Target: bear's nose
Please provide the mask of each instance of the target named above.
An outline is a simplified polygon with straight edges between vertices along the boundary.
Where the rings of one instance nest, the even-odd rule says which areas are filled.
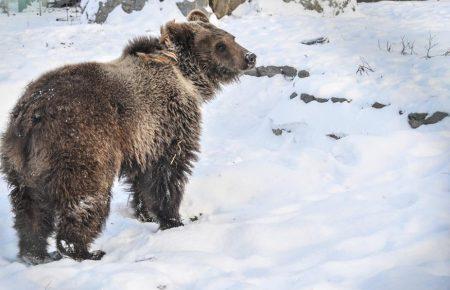
[[[254,53],[248,52],[247,54],[246,52],[245,59],[248,65],[250,65],[250,66],[255,64],[256,62],[256,55]]]

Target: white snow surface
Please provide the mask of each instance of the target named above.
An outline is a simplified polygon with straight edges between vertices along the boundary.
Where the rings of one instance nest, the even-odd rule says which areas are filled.
[[[192,176],[182,206],[185,227],[159,231],[157,224],[140,222],[133,218],[126,187],[119,183],[114,187],[111,213],[103,233],[91,247],[108,253],[101,261],[78,262],[68,259],[37,266],[27,266],[17,261],[17,241],[6,183],[0,180],[0,289],[345,289],[450,290],[450,117],[436,124],[411,129],[406,116],[412,112],[450,112],[450,56],[442,56],[450,47],[450,1],[427,2],[384,2],[358,5],[358,12],[347,16],[327,17],[312,14],[268,13],[243,6],[237,13],[214,23],[235,35],[238,42],[258,55],[258,65],[289,65],[310,71],[311,77],[290,80],[278,75],[272,78],[243,76],[240,82],[224,87],[214,100],[203,107],[202,153]],[[9,112],[28,82],[44,72],[64,64],[91,60],[110,61],[119,56],[128,39],[141,34],[159,35],[159,25],[173,18],[180,22],[183,18],[171,2],[151,1],[142,11],[128,15],[117,9],[104,25],[54,21],[66,13],[58,10],[38,16],[32,8],[25,13],[0,17],[0,98],[0,129],[5,128]],[[351,103],[305,103],[298,98],[288,98],[293,92],[312,94],[321,98],[340,97],[351,99]],[[401,36],[414,43],[416,55],[401,55]],[[321,36],[329,37],[329,44],[306,46],[300,41]],[[431,50],[432,59],[423,58],[430,34],[438,45]],[[363,59],[372,67],[374,72],[355,74]],[[375,101],[388,105],[380,110],[370,107]],[[273,135],[272,129],[286,129],[280,136]],[[325,135],[332,133],[343,137],[337,141]],[[201,214],[199,221],[191,222],[188,218]],[[391,52],[385,51],[386,41],[392,43]]]

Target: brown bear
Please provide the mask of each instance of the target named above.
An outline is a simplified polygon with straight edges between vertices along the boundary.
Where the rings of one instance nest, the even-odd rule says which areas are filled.
[[[256,56],[236,43],[233,36],[209,23],[206,15],[197,10],[189,14],[187,23],[169,22],[161,27],[161,38],[140,37],[130,41],[120,58],[108,63],[89,62],[65,66],[49,72],[30,83],[12,111],[7,129],[3,135],[1,147],[2,169],[11,188],[10,198],[15,216],[14,226],[19,236],[19,258],[30,264],[43,263],[58,259],[65,255],[77,260],[102,258],[104,251],[89,252],[89,246],[102,230],[109,212],[112,183],[117,176],[122,177],[130,184],[136,216],[143,221],[158,221],[162,230],[182,225],[179,209],[185,186],[198,152],[201,120],[201,105],[212,98],[221,85],[236,80],[241,73],[255,66]],[[56,231],[57,252],[49,254],[47,250],[47,238]]]

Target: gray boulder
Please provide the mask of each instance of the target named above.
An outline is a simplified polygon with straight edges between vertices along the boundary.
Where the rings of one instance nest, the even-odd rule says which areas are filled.
[[[414,129],[419,127],[422,125],[427,125],[434,124],[441,121],[442,120],[449,115],[448,113],[439,111],[435,111],[431,116],[427,118],[428,114],[429,113],[410,113],[408,116],[408,122],[410,126]]]
[[[298,70],[293,67],[289,66],[260,66],[246,72],[243,74],[257,77],[261,77],[265,76],[272,77],[278,74],[284,75],[286,77],[291,78],[293,79],[296,75]]]
[[[219,19],[225,16],[226,15],[231,15],[231,14],[238,6],[246,1],[247,0],[209,0],[209,4],[214,13],[217,17]]]
[[[191,10],[195,9],[199,9],[208,14],[206,10],[205,9],[209,4],[208,0],[196,0],[192,1],[186,0],[181,1],[183,2],[177,2],[176,4],[178,8],[184,16],[187,16]]]
[[[313,101],[317,99],[312,95],[306,94],[307,93],[302,93],[300,97],[300,98],[303,102],[308,103]]]

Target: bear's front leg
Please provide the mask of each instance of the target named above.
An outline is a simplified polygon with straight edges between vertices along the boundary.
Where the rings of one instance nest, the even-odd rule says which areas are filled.
[[[162,230],[183,225],[179,214],[179,210],[188,176],[191,172],[192,164],[191,162],[196,159],[196,155],[183,147],[177,142],[172,150],[168,150],[160,159],[152,164],[143,173],[139,173],[132,179],[133,201],[133,205],[136,211],[136,215],[140,220],[148,222],[158,221]]]

